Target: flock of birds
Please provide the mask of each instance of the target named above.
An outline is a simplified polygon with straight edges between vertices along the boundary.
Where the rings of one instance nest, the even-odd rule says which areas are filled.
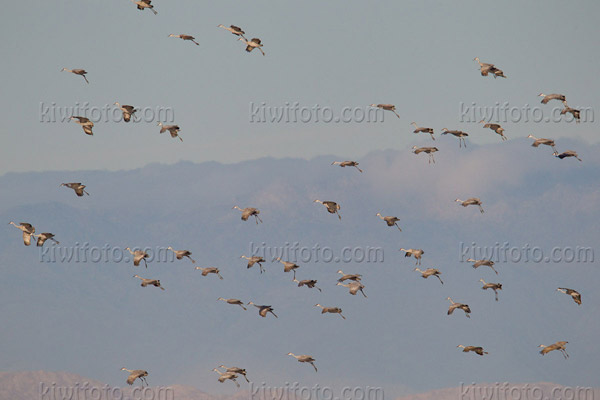
[[[29,247],[32,238],[37,238],[37,246],[43,246],[48,239],[59,245],[54,234],[48,232],[37,234],[34,226],[28,222],[15,223],[11,221],[10,224],[21,230],[24,245]],[[335,284],[347,288],[351,295],[355,295],[359,292],[367,299],[361,274],[347,274],[338,269],[339,278]],[[419,269],[424,252],[422,249],[401,249],[407,257],[414,257],[417,265],[414,269],[425,279],[434,276],[443,284],[440,271],[435,268]],[[257,49],[265,56],[261,39],[255,38],[247,41],[244,30],[234,25],[227,26],[217,25],[236,36],[245,43],[247,53]],[[271,305],[259,305],[250,301],[246,303],[238,299],[220,297],[216,300],[247,310],[246,306],[252,305],[258,309],[259,316],[265,318],[270,314],[278,319]],[[284,273],[292,272],[294,282],[300,287],[323,290],[317,286],[317,279],[296,280],[296,271],[300,268],[298,264],[278,258],[275,260],[282,264]],[[237,378],[241,375],[249,382],[245,368],[220,366],[212,370],[219,374],[218,381],[223,382],[230,380],[238,386]],[[560,153],[556,150],[554,140],[529,136],[533,141],[532,147],[543,145],[551,147],[555,156],[561,159],[571,157],[581,160],[575,151],[569,150]],[[565,95],[559,94],[541,94],[542,103],[546,104],[552,100],[561,101],[565,107],[560,114],[571,113],[578,123],[580,118],[580,111],[568,106]],[[483,63],[476,56],[481,75],[505,78],[504,72],[493,64]],[[263,222],[259,216],[260,210],[253,207],[242,208],[236,205],[231,208],[241,212],[241,219],[245,221],[254,216],[256,224]],[[125,382],[131,386],[138,378],[142,385],[146,384],[147,370],[121,369],[130,373]],[[454,301],[451,297],[446,297],[450,304],[446,315],[452,315],[455,310],[462,310],[466,317],[470,319],[471,309],[469,305]],[[147,269],[149,254],[141,250],[133,250],[128,247],[124,248],[133,256],[133,265],[138,268],[142,261]],[[341,221],[340,206],[336,201],[314,199],[314,202],[322,204],[330,214],[335,214]],[[540,345],[542,355],[555,350],[560,351],[566,359],[566,341],[559,341],[550,345]],[[263,257],[243,255],[239,258],[246,259],[248,270],[257,264],[262,275],[264,271],[263,265],[266,261]],[[75,120],[82,128],[87,135],[93,135],[93,122],[82,116],[72,116],[70,120]],[[466,146],[466,138],[470,135],[464,131],[442,128],[441,135],[451,134],[459,139],[459,147]],[[73,190],[78,197],[89,195],[84,184],[77,182],[72,182],[59,185]],[[485,129],[490,129],[501,137],[502,142],[508,139],[504,134],[505,130],[500,124],[480,121]],[[434,153],[440,150],[436,147],[412,147],[414,154],[426,153],[429,157],[429,163],[435,163]],[[146,279],[135,273],[134,277],[141,281],[141,287],[155,287],[165,290],[159,279]],[[179,135],[180,127],[176,125],[165,125],[158,121],[160,133],[169,132],[172,137],[182,139]],[[129,122],[137,110],[132,105],[124,105],[114,102],[122,110],[124,122]],[[310,364],[317,373],[315,358],[310,355],[297,355],[291,352],[286,355],[294,357],[298,362]],[[395,227],[400,231],[399,218],[395,216],[386,216],[378,212],[376,216],[385,222],[388,227]],[[321,309],[321,314],[339,314],[342,319],[346,319],[340,307],[327,307],[318,303],[313,306]],[[173,251],[178,261],[187,258],[195,265],[191,250],[176,250],[169,246],[168,250]],[[481,266],[488,266],[498,275],[492,260],[486,259],[480,260],[468,259],[475,270]],[[464,200],[455,199],[462,206],[478,206],[480,212],[484,213],[481,200],[475,197]],[[223,280],[218,267],[194,267],[205,277],[212,274]],[[473,352],[481,356],[489,354],[480,346],[458,344],[463,352]],[[498,291],[503,289],[501,283],[488,283],[482,277],[482,289],[493,291],[498,302]],[[556,290],[570,296],[576,304],[581,305],[581,294],[574,289],[558,288]],[[130,0],[142,11],[147,9],[157,14],[151,0]],[[434,128],[418,126],[416,122],[410,122],[414,127],[414,134],[426,133],[435,141]],[[342,167],[353,167],[362,173],[358,161],[335,161],[330,164]],[[394,104],[371,104],[370,106],[393,112],[400,119]],[[185,34],[170,34],[169,37],[179,38],[199,45],[193,36]],[[80,76],[89,84],[85,69],[62,69]]]

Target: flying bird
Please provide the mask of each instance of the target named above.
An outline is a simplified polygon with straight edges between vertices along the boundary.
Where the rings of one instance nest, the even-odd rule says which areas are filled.
[[[247,41],[243,36],[238,39],[238,40],[242,41],[247,45],[246,50],[247,52],[251,52],[253,49],[258,48],[263,55],[264,56],[266,55],[264,51],[262,49],[263,45],[261,44],[261,40],[258,38],[254,38],[249,41]]]
[[[540,145],[546,145],[552,147],[553,150],[556,151],[555,147],[555,143],[554,140],[550,139],[541,138],[537,138],[531,134],[526,137],[534,139],[534,141],[532,144],[532,146],[537,148]]]
[[[560,292],[571,296],[573,300],[576,304],[581,305],[582,303],[581,298],[581,294],[575,290],[567,288],[557,288],[556,290]]]
[[[243,209],[236,205],[231,208],[233,209],[237,209],[242,212],[242,214],[241,218],[243,221],[247,221],[250,216],[254,216],[255,218],[256,223],[257,225],[260,220],[261,224],[263,222],[258,215],[260,214],[260,211],[256,208],[248,207]]]
[[[298,280],[294,278],[293,281],[297,283],[299,288],[300,287],[305,286],[309,288],[315,288],[319,290],[321,292],[322,290],[318,287],[316,286],[317,280],[304,280],[298,281]]]
[[[401,220],[400,219],[394,216],[387,216],[383,217],[381,213],[377,213],[376,216],[377,216],[381,219],[384,220],[389,227],[395,226],[401,231],[403,230],[398,226],[397,222]]]
[[[139,266],[141,260],[142,261],[143,260],[145,264],[145,265],[147,269],[147,263],[146,259],[150,257],[149,256],[145,251],[139,250],[132,251],[128,246],[125,250],[127,250],[134,256],[133,263],[134,261],[134,266]]]
[[[474,60],[477,61],[480,67],[480,71],[482,76],[488,76],[489,73],[492,73],[494,78],[499,77],[507,78],[506,77],[502,70],[498,69],[494,64],[484,63],[480,62],[480,59],[477,57],[475,57]]]
[[[459,345],[456,347],[464,349],[461,351],[466,352],[473,352],[481,356],[482,356],[485,354],[489,354],[488,352],[484,351],[482,347],[478,346],[469,346]]]
[[[424,253],[425,252],[421,249],[407,249],[401,248],[400,251],[404,251],[406,253],[404,257],[409,257],[413,256],[416,260],[416,265],[420,265],[421,263],[421,258]]]
[[[83,69],[70,69],[64,68],[60,71],[62,72],[65,71],[70,72],[74,74],[82,76],[86,82],[87,83],[89,84],[89,82],[86,77],[87,71],[86,71]]]
[[[293,279],[297,278],[296,277],[295,274],[295,270],[299,268],[300,266],[292,262],[286,261],[284,261],[280,258],[275,259],[280,262],[284,265],[284,272],[287,272],[285,273],[292,271],[293,273]]]
[[[566,352],[566,347],[567,341],[559,341],[555,343],[547,346],[546,346],[542,344],[538,345],[543,349],[540,352],[540,354],[544,355],[552,351],[556,350],[560,350],[566,360],[569,356]]]
[[[231,26],[227,27],[221,24],[219,24],[218,27],[223,28],[229,31],[233,34],[237,36],[239,36],[245,39],[244,35],[245,33],[240,27],[233,25],[229,25]]]
[[[335,285],[346,287],[349,289],[349,293],[352,295],[356,295],[359,290],[362,293],[365,298],[367,297],[363,290],[365,287],[361,282],[357,281],[351,281],[350,283],[346,284],[343,283],[338,281]]]
[[[131,370],[124,368],[120,370],[124,370],[130,373],[126,381],[127,384],[132,385],[136,379],[140,380],[142,384],[142,388],[144,383],[148,384],[145,377],[148,376],[148,372],[144,370]]]
[[[389,111],[391,111],[399,118],[400,118],[399,114],[396,112],[396,108],[395,105],[389,104],[372,104],[369,106]]]
[[[219,368],[224,368],[226,371],[227,372],[238,374],[243,376],[248,383],[250,382],[247,377],[246,374],[247,373],[246,370],[238,367],[227,367],[223,365],[220,365]]]
[[[495,263],[491,260],[487,259],[475,260],[471,258],[470,258],[465,261],[469,262],[473,262],[473,268],[475,269],[481,266],[489,266],[498,276],[498,272],[494,269],[494,265]]]
[[[342,275],[342,277],[338,279],[338,282],[344,282],[345,280],[360,281],[362,277],[362,275],[358,274],[345,274],[341,269],[337,271],[337,273]]]
[[[276,314],[272,311],[275,310],[269,305],[256,305],[251,301],[247,304],[249,305],[253,305],[258,308],[259,308],[259,315],[264,318],[266,317],[267,313],[271,313],[272,314],[277,318],[278,318]]]
[[[14,226],[22,231],[23,240],[25,246],[29,246],[31,243],[31,238],[32,236],[35,232],[35,227],[29,223],[23,222],[22,222],[18,225],[11,221],[9,224]]]
[[[566,102],[566,98],[565,95],[559,94],[551,94],[547,95],[543,93],[539,93],[538,97],[544,97],[541,101],[542,104],[547,104],[549,101],[554,100],[558,100],[562,102]]]
[[[88,192],[84,190],[86,186],[82,184],[79,182],[75,183],[61,183],[60,187],[64,186],[71,189],[75,191],[75,192],[78,197],[82,197],[84,194],[89,195],[89,193]]]
[[[166,249],[170,250],[175,253],[175,255],[178,260],[182,260],[184,258],[182,257],[187,257],[192,263],[196,263],[194,259],[191,258],[192,253],[188,250],[175,250],[170,246]]]
[[[413,149],[413,153],[418,155],[418,154],[422,152],[429,155],[429,164],[433,162],[435,164],[434,153],[438,151],[438,147],[421,147],[413,146],[412,149]]]
[[[165,125],[161,122],[157,122],[159,123],[157,125],[161,127],[160,132],[161,134],[168,130],[172,138],[178,137],[183,143],[183,139],[179,136],[180,127],[177,125]]]
[[[185,34],[170,34],[169,37],[172,37],[179,38],[185,41],[190,41],[196,44],[197,45],[199,45],[199,43],[195,41],[195,37]]]
[[[580,123],[580,110],[572,108],[568,105],[566,101],[563,101],[564,107],[561,111],[560,115],[564,115],[567,113],[571,113],[576,121],[576,123]]]
[[[213,267],[204,267],[206,268],[199,267],[195,267],[196,270],[200,270],[202,271],[201,275],[203,276],[207,276],[209,274],[215,274],[220,278],[218,279],[223,280],[223,278],[220,274],[220,272],[219,268]]]
[[[443,128],[442,131],[442,135],[449,134],[447,133],[454,135],[454,136],[459,138],[459,148],[462,147],[463,142],[465,147],[466,147],[466,143],[465,139],[468,135],[468,133],[458,130],[448,130],[447,128]]]
[[[562,159],[570,157],[575,157],[577,160],[582,161],[577,154],[578,153],[572,150],[568,150],[561,153],[559,154],[556,150],[553,154],[554,156],[559,158]]]
[[[313,201],[322,204],[326,207],[328,212],[332,214],[337,214],[339,219],[341,220],[341,217],[338,212],[341,208],[340,205],[335,202],[331,201],[322,201],[317,199]]]
[[[363,171],[358,167],[359,163],[355,161],[335,161],[330,165],[338,165],[343,168],[348,166],[349,167],[354,167],[360,171],[362,173]]]
[[[290,352],[290,353],[286,354],[292,356],[295,358],[300,362],[304,362],[308,363],[312,365],[316,372],[318,371],[317,368],[314,363],[316,361],[315,360],[312,356],[306,355],[296,355]]]
[[[325,307],[319,304],[315,304],[315,307],[319,307],[322,309],[321,314],[330,313],[335,314],[339,314],[343,319],[347,319],[342,315],[342,309],[338,307]]]
[[[480,213],[484,213],[484,211],[482,207],[482,203],[480,199],[478,198],[469,198],[466,200],[461,200],[457,198],[456,200],[455,198],[455,202],[459,202],[463,207],[466,207],[470,205],[476,205],[480,208]]]
[[[215,368],[213,368],[213,371],[217,372],[220,376],[218,379],[219,382],[222,383],[226,381],[226,380],[230,380],[235,383],[237,387],[240,387],[239,383],[236,380],[237,376],[238,377],[235,373],[227,371],[228,372],[222,372]]]
[[[422,278],[427,278],[431,276],[434,276],[437,277],[443,286],[443,282],[440,277],[441,273],[440,271],[434,268],[429,268],[423,271],[417,267],[413,270],[421,273]]]
[[[492,130],[501,136],[501,138],[503,141],[507,140],[506,136],[504,134],[505,129],[500,126],[502,125],[495,123],[486,123],[486,121],[481,119],[480,123],[484,123],[483,128],[488,128]]]
[[[467,318],[470,318],[470,315],[471,311],[469,306],[465,304],[459,303],[454,302],[450,297],[447,297],[447,300],[449,300],[451,304],[448,310],[447,315],[451,315],[454,311],[456,309],[460,309],[464,311]]]
[[[136,274],[136,275],[132,276],[135,277],[141,280],[141,287],[154,286],[159,288],[164,291],[165,290],[161,285],[160,280],[154,279],[149,279],[143,278]]]
[[[94,125],[94,124],[90,119],[86,117],[76,116],[72,116],[71,115],[70,120],[77,120],[76,123],[80,125],[85,133],[88,135],[93,135],[93,133],[92,129]]]
[[[151,0],[131,0],[133,3],[137,5],[137,9],[139,10],[150,9],[155,15],[159,14],[154,10],[154,6],[152,5],[151,4]]]
[[[57,244],[57,245],[61,243],[54,239],[54,234],[46,232],[47,233],[35,234],[30,235],[33,237],[37,237],[37,241],[36,245],[39,247],[43,246],[43,244],[48,240],[54,241],[53,242]]]
[[[498,290],[502,290],[502,284],[500,283],[486,283],[482,277],[480,280],[481,281],[483,285],[482,289],[484,290],[491,289],[494,291],[495,295],[495,300],[498,301]]]
[[[137,110],[132,106],[130,105],[122,105],[118,102],[113,103],[120,108],[123,114],[123,119],[125,122],[129,122],[134,115]]]
[[[260,271],[261,275],[264,271],[262,264],[265,260],[263,257],[257,256],[248,257],[244,255],[243,255],[239,257],[248,260],[247,267],[248,269],[252,267],[254,264],[258,264],[260,269]]]
[[[232,305],[238,305],[245,310],[247,310],[244,306],[242,301],[237,299],[227,299],[220,297],[216,300],[220,301],[224,301]]]
[[[411,122],[411,125],[414,125],[415,129],[415,130],[412,132],[416,134],[419,133],[428,133],[430,134],[432,139],[435,140],[435,137],[433,136],[434,132],[433,128],[421,127],[420,127],[415,123],[417,122]]]

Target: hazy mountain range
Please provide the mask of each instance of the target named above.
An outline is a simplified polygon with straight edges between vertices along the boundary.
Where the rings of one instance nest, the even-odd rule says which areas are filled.
[[[576,149],[583,161],[554,158],[550,148],[531,148],[531,140],[517,139],[495,145],[459,149],[455,138],[443,137],[421,143],[440,147],[435,164],[428,165],[427,156],[390,150],[371,153],[359,161],[363,171],[329,165],[340,156],[320,157],[311,160],[267,158],[236,164],[182,162],[172,165],[152,164],[137,170],[10,173],[0,176],[0,212],[5,228],[0,231],[0,303],[2,350],[1,371],[55,370],[74,371],[114,386],[124,382],[122,367],[148,370],[151,385],[182,384],[215,393],[233,393],[233,386],[219,384],[211,369],[221,364],[245,367],[252,380],[279,386],[294,381],[311,384],[382,386],[389,397],[456,386],[461,382],[555,382],[569,386],[600,386],[597,372],[600,299],[597,295],[600,202],[599,147],[576,141],[560,141],[559,149]],[[118,252],[127,247],[191,249],[198,266],[218,266],[224,278],[202,277],[189,260],[170,262],[151,261],[148,268],[133,266],[131,262],[45,262],[39,248],[22,246],[21,232],[6,223],[31,222],[39,232],[53,232],[61,245],[46,242],[44,257],[58,250],[92,247]],[[280,263],[268,261],[263,275],[239,258],[253,247],[291,248],[298,241],[298,248],[328,247],[336,257],[346,248],[381,248],[384,259],[370,262],[299,261],[298,279],[316,278],[323,292],[297,287]],[[502,247],[507,242],[506,248],[538,247],[545,257],[579,247],[592,249],[595,259],[535,263],[498,261],[498,274],[462,261],[472,255],[464,246]],[[440,268],[444,285],[433,278],[424,281],[414,269],[416,261],[403,257],[400,247],[425,249],[422,268]],[[335,286],[339,270],[362,273],[367,297],[349,295],[347,289]],[[246,311],[216,300],[219,296],[272,305],[279,318],[260,318],[255,307]],[[551,343],[567,339],[570,360],[557,353],[540,356],[537,345]],[[263,223],[243,222],[233,205],[259,207]],[[447,295],[472,307],[470,320],[460,312],[447,317]],[[456,344],[481,344],[490,354],[484,357],[462,353]],[[166,290],[142,288],[133,274],[160,279]],[[496,303],[491,292],[481,290],[480,278],[505,285]],[[475,207],[462,208],[453,200],[474,196],[482,198],[484,215]],[[285,355],[290,352],[315,356],[319,372]],[[341,206],[341,222],[313,199],[337,201]],[[84,182],[90,195],[79,198],[60,182]],[[315,303],[343,308],[346,321],[335,315],[321,315]],[[569,286],[583,293],[581,307],[556,289]],[[401,232],[375,217],[376,212],[400,217]],[[203,393],[177,398],[210,398]]]

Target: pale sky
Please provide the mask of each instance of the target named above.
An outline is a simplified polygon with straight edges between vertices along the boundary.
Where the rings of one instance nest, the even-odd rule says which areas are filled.
[[[598,109],[595,49],[600,38],[596,21],[600,5],[593,1],[579,2],[576,7],[563,1],[533,2],[400,2],[396,1],[264,2],[243,3],[228,1],[206,4],[188,0],[154,3],[159,15],[137,10],[129,0],[104,2],[79,1],[41,2],[34,7],[21,1],[4,4],[1,32],[4,38],[2,63],[4,69],[0,107],[4,145],[1,150],[0,172],[33,170],[130,169],[152,162],[171,163],[182,160],[234,162],[266,156],[310,158],[322,154],[337,154],[356,159],[375,149],[411,147],[415,142],[410,121],[439,130],[444,127],[468,131],[474,143],[496,142],[499,137],[475,123],[461,122],[461,104],[490,107],[507,102],[512,107],[540,106],[546,113],[561,103],[540,105],[538,93],[564,93],[572,106]],[[117,101],[141,108],[171,107],[185,143],[158,134],[157,122],[123,123],[96,122],[94,137],[89,137],[73,122],[39,122],[50,115],[40,111],[50,106],[65,109],[84,103],[103,108]],[[372,103],[395,103],[401,118],[386,112],[384,123],[250,123],[250,103],[276,107],[297,102],[309,108],[317,104],[338,112],[344,107],[365,107]],[[563,122],[553,123],[504,123],[508,138],[523,137],[530,133],[544,137],[575,137],[596,144],[598,123],[588,122],[578,124]],[[244,45],[217,24],[242,26],[248,36],[262,39],[267,56],[244,52]],[[483,78],[478,71],[474,56],[502,68],[508,79]],[[80,77],[60,71],[62,67],[87,69],[89,86]],[[168,37],[170,33],[195,35],[201,46]]]

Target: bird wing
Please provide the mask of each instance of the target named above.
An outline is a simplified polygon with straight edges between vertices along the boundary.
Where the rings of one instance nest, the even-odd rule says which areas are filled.
[[[251,42],[253,42],[257,44],[261,44],[261,40],[258,38],[253,38],[252,37]]]

